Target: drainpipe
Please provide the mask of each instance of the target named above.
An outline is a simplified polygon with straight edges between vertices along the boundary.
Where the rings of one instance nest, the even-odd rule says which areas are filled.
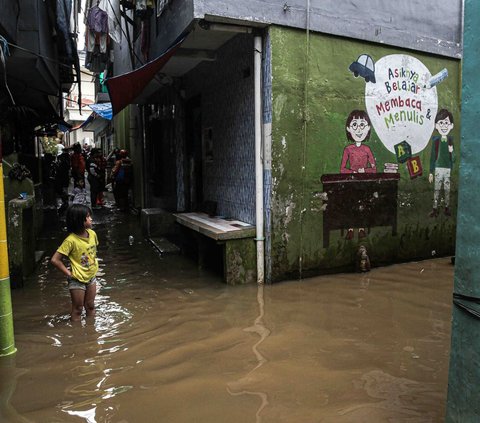
[[[146,158],[147,150],[146,127],[146,107],[147,106],[143,105],[139,107],[141,111],[142,133],[142,151],[141,156],[142,164],[141,187],[142,196],[141,205],[142,209],[147,207],[147,175],[147,163]]]
[[[0,137],[0,357],[11,355],[16,352],[14,340],[13,319],[11,300],[10,284],[8,260],[7,238],[6,231],[6,222],[4,186],[3,181],[2,150],[1,135]]]
[[[264,229],[263,182],[262,145],[262,121],[261,92],[262,41],[262,36],[254,36],[254,86],[255,108],[255,174],[256,196],[256,239],[257,261],[257,284],[264,284],[264,250],[265,246]]]

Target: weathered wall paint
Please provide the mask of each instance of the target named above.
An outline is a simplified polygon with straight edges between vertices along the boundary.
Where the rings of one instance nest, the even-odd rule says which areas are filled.
[[[480,421],[480,386],[478,382],[480,375],[480,351],[478,337],[480,321],[478,317],[480,292],[480,275],[478,268],[480,257],[479,239],[480,235],[480,226],[478,222],[480,203],[478,192],[480,177],[477,163],[480,156],[480,144],[478,138],[478,124],[480,117],[480,98],[478,94],[480,83],[478,72],[480,64],[478,28],[480,24],[480,3],[476,0],[466,0],[465,5],[465,29],[464,38],[465,52],[462,73],[462,144],[458,207],[456,258],[454,292],[455,291],[452,325],[452,338],[446,419],[447,423],[462,422],[471,423]]]
[[[248,21],[258,24],[265,23],[303,29],[309,24],[310,30],[347,37],[353,37],[364,40],[407,48],[413,46],[417,50],[454,57],[460,57],[461,49],[462,0],[438,0],[434,2],[422,0],[410,0],[394,3],[390,0],[351,0],[347,1],[329,0],[251,0],[247,1],[215,0],[194,0],[194,17],[208,19],[212,16],[237,22]]]
[[[344,148],[349,144],[345,130],[346,118],[353,109],[366,110],[366,82],[361,78],[355,78],[348,67],[361,55],[368,54],[376,61],[391,55],[405,55],[421,62],[432,75],[446,67],[449,77],[437,86],[438,108],[445,108],[452,112],[455,125],[451,132],[457,154],[460,146],[459,128],[459,61],[342,38],[281,28],[272,26],[270,33],[272,46],[272,183],[272,280],[283,279],[288,276],[303,276],[314,273],[344,269],[353,269],[355,253],[359,244],[356,233],[353,241],[346,241],[340,230],[331,231],[328,247],[323,247],[323,211],[328,204],[321,178],[324,174],[338,174]],[[395,262],[453,253],[455,242],[455,216],[446,216],[442,213],[435,217],[429,217],[433,202],[433,186],[428,179],[432,140],[429,138],[426,146],[415,154],[423,165],[423,175],[412,178],[405,163],[399,163],[399,173],[397,205],[397,234],[392,236],[392,228],[387,226],[372,227],[370,233],[362,241],[367,247],[373,266]],[[378,169],[383,172],[385,163],[398,163],[396,154],[389,150],[372,127],[370,139],[367,144],[374,153]],[[458,177],[458,159],[451,174],[450,208],[455,212]],[[345,208],[353,207],[345,198]],[[304,54],[308,45],[309,55]]]

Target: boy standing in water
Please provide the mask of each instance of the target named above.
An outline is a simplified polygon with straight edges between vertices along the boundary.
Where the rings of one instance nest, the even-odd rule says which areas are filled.
[[[68,287],[70,291],[72,304],[71,317],[71,321],[79,321],[84,307],[85,308],[87,317],[95,315],[95,306],[94,302],[96,294],[96,274],[98,270],[97,251],[98,240],[96,234],[92,229],[92,220],[90,207],[80,204],[74,204],[67,210],[66,219],[67,229],[70,234],[67,237],[51,258],[51,263],[56,267],[67,277]],[[66,267],[61,259],[68,256],[71,266],[71,270]]]

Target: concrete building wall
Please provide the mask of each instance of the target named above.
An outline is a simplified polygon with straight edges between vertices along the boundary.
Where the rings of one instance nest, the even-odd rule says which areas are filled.
[[[202,136],[205,156],[203,184],[204,200],[214,201],[218,203],[217,214],[232,217],[250,223],[255,222],[255,183],[253,81],[253,37],[249,35],[239,35],[221,47],[216,61],[203,63],[186,75],[184,83],[186,95],[190,98],[200,94],[202,111]]]
[[[245,21],[260,24],[272,24],[304,29],[308,26],[313,31],[381,43],[458,58],[461,54],[462,20],[463,0],[426,1],[422,0],[409,0],[401,2],[393,2],[389,0],[346,1],[330,0],[280,0],[253,0],[241,2],[234,2],[227,0],[198,0],[194,2],[196,18],[215,19],[223,18],[228,20]]]
[[[18,13],[19,5],[16,3],[9,0],[0,0],[0,9],[2,12],[0,15],[0,32],[5,38],[9,38],[9,41],[16,43],[17,32],[16,17]]]
[[[455,246],[455,216],[459,160],[455,161],[451,174],[451,189],[449,197],[450,217],[445,214],[445,196],[441,192],[436,216],[430,217],[433,208],[434,184],[429,182],[430,165],[434,136],[439,135],[434,125],[437,111],[448,108],[455,123],[449,134],[453,140],[454,155],[458,156],[460,149],[460,118],[459,61],[427,54],[321,34],[276,27],[270,30],[272,63],[272,280],[283,279],[289,274],[294,275],[352,267],[359,244],[366,244],[373,265],[452,254]],[[383,182],[379,181],[372,187],[358,183],[359,190],[370,193],[360,201],[357,193],[348,191],[354,185],[345,186],[335,195],[327,191],[330,186],[322,180],[331,175],[336,179],[342,174],[341,165],[345,148],[355,144],[347,138],[346,119],[353,110],[367,111],[371,121],[370,139],[362,144],[370,148],[382,179],[387,168],[398,166],[397,181],[387,191],[383,191]],[[357,78],[348,68],[364,54],[368,54],[375,66],[376,83],[366,81],[360,74]],[[429,77],[445,68],[449,76],[435,87],[428,89],[424,87]],[[409,161],[398,155],[397,147],[406,141],[412,149]],[[354,218],[361,215],[369,217],[364,222],[366,238],[358,239],[359,220]],[[353,239],[346,241],[346,233],[349,228],[355,229]],[[336,207],[336,215],[328,217],[329,210]],[[325,222],[333,225],[325,232]],[[376,208],[385,199],[383,207]]]
[[[52,7],[40,0],[26,0],[19,9],[17,41],[20,46],[28,46],[29,50],[36,52],[41,55],[53,59],[58,56],[56,44],[53,42],[52,27],[55,18],[49,9]],[[35,86],[41,87],[44,91],[55,93],[58,83],[58,66],[55,60],[45,60],[42,56],[41,60],[36,60],[35,65],[39,72],[38,80],[34,79]],[[24,63],[27,67],[31,65],[30,63]],[[24,57],[28,57],[27,53]]]
[[[463,0],[443,0],[439,1],[409,0],[401,2],[393,2],[389,0],[353,0],[349,1],[327,0],[256,0],[242,1],[220,0],[184,0],[183,2],[171,1],[160,16],[155,21],[155,32],[151,35],[155,45],[154,53],[161,53],[185,30],[193,19],[199,19],[266,26],[271,24],[302,29],[308,28],[313,31],[342,36],[452,57],[460,58],[462,51],[462,26]]]

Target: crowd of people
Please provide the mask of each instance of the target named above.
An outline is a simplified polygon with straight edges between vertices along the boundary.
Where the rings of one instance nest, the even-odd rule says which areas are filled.
[[[129,206],[128,195],[132,180],[132,164],[127,151],[114,148],[106,158],[98,147],[90,149],[88,145],[82,146],[78,143],[74,144],[71,148],[63,146],[63,142],[59,142],[56,159],[53,163],[55,168],[54,175],[54,184],[56,196],[61,200],[59,211],[60,215],[68,208],[69,204],[82,204],[97,209],[104,206],[104,193],[110,183],[114,196],[116,205],[120,210],[127,211]],[[73,180],[73,189],[69,194],[69,186]],[[89,196],[86,187],[86,181],[88,182],[90,194]]]

